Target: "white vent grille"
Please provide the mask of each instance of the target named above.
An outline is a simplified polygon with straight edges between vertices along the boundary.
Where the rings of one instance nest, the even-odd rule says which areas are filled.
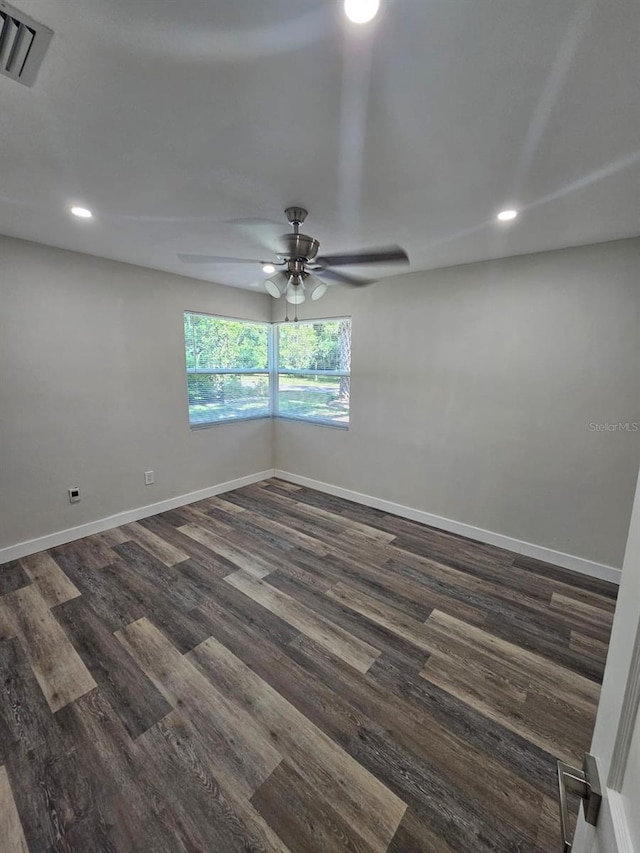
[[[0,0],[0,74],[32,87],[53,33],[50,29],[36,22]]]

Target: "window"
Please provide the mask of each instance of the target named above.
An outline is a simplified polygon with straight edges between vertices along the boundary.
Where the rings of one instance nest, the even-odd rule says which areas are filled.
[[[189,415],[190,425],[195,428],[232,420],[274,416],[299,419],[347,428],[349,421],[351,322],[348,318],[273,325],[185,312],[184,323]]]
[[[292,324],[278,324],[277,356],[277,392],[275,396],[276,414],[283,417],[347,426],[349,421],[351,322],[348,318],[337,320],[303,322]]]
[[[243,321],[186,312],[184,316],[185,342],[190,426],[196,427],[224,421],[270,416],[269,354],[270,324]]]

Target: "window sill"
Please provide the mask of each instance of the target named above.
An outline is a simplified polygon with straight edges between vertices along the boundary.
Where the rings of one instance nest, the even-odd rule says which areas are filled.
[[[233,418],[223,419],[201,424],[190,424],[190,431],[197,431],[221,425],[225,425],[250,421],[271,419],[280,420],[285,420],[291,422],[304,423],[312,425],[345,431],[349,431],[349,424],[336,423],[331,421],[283,415],[257,415],[240,418]]]
[[[275,419],[285,420],[291,422],[303,423],[345,431],[349,431],[349,424],[339,423],[326,420],[292,416],[286,415],[275,415]]]
[[[273,417],[269,414],[265,415],[255,415],[239,418],[229,418],[198,424],[190,424],[190,430],[197,431],[221,425],[225,425],[239,423],[243,423],[248,421],[263,420],[267,420]]]

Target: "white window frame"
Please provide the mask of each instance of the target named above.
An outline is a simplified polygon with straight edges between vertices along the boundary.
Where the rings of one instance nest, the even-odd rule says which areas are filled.
[[[330,376],[340,378],[351,378],[351,371],[328,370],[290,369],[280,369],[278,361],[278,352],[279,328],[291,326],[291,322],[279,322],[273,324],[275,330],[273,347],[275,367],[272,384],[273,404],[273,416],[281,419],[318,425],[344,430],[349,430],[351,415],[351,407],[349,403],[349,419],[347,423],[341,423],[328,419],[286,414],[280,414],[279,409],[279,376]],[[352,318],[347,316],[320,318],[298,321],[295,325],[315,325],[323,323],[334,323],[347,320],[352,324]]]
[[[242,368],[189,368],[186,362],[186,336],[185,340],[185,356],[187,399],[187,413],[190,429],[194,430],[205,429],[219,425],[243,421],[272,418],[272,400],[273,388],[271,359],[273,330],[271,323],[264,321],[258,321],[223,315],[212,314],[200,311],[186,310],[183,313],[183,326],[185,315],[200,316],[220,320],[243,323],[248,325],[261,326],[267,327],[268,335],[268,364],[266,369]],[[268,410],[265,414],[253,414],[223,418],[201,423],[191,423],[189,400],[189,377],[194,375],[263,375],[267,377],[269,385]]]
[[[185,309],[183,313],[183,330],[185,315],[191,315],[268,327],[268,364],[266,369],[242,368],[189,368],[187,364],[186,345],[187,341],[185,336],[185,359],[187,402],[187,416],[191,430],[206,429],[220,425],[244,421],[276,418],[344,430],[349,430],[351,413],[349,405],[349,422],[340,423],[327,419],[279,413],[279,376],[326,376],[351,378],[351,371],[295,369],[279,369],[278,360],[279,326],[291,326],[290,322],[268,322],[208,313],[208,312]],[[268,412],[264,414],[253,414],[223,418],[201,423],[191,423],[189,400],[189,375],[267,375],[269,385]],[[327,317],[298,321],[297,325],[313,325],[323,323],[333,323],[345,320],[352,322],[352,318],[347,315],[337,317]]]

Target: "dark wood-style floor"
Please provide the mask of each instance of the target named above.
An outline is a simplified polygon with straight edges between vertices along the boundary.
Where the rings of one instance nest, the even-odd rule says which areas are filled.
[[[1,851],[154,851],[240,851],[444,853],[549,853],[559,848],[554,759],[577,762],[589,744],[615,601],[611,585],[274,479],[0,566],[0,777]]]

